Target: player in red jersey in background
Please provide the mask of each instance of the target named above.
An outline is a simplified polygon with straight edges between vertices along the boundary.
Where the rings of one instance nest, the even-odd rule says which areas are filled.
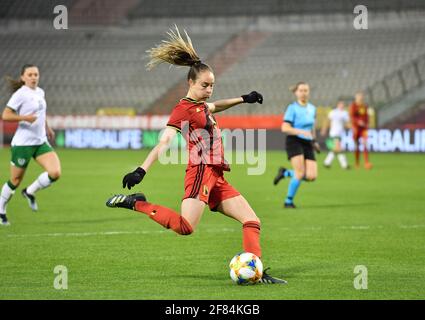
[[[201,219],[205,206],[208,205],[211,211],[217,211],[238,221],[242,224],[244,250],[261,257],[260,236],[260,220],[246,200],[224,177],[224,171],[230,171],[229,164],[225,161],[220,129],[212,113],[224,111],[229,108],[242,103],[262,103],[263,99],[262,95],[254,91],[249,94],[235,98],[216,101],[212,103],[205,102],[212,96],[215,79],[211,67],[201,61],[193,47],[190,39],[186,32],[186,40],[182,38],[176,26],[176,31],[171,30],[168,34],[170,38],[149,51],[151,60],[148,64],[149,70],[162,62],[166,62],[174,65],[190,67],[187,78],[189,88],[187,94],[174,108],[164,131],[157,146],[151,151],[141,166],[123,178],[123,187],[131,188],[142,181],[146,173],[154,162],[167,150],[177,132],[180,132],[187,142],[189,154],[189,158],[184,183],[184,194],[181,205],[181,214],[166,207],[148,202],[144,194],[138,193],[126,196],[121,194],[111,197],[105,204],[109,207],[121,207],[138,211],[143,213],[167,229],[171,229],[181,235],[189,235],[194,231]],[[261,283],[286,283],[286,281],[272,277],[263,271]]]
[[[350,106],[349,110],[352,126],[353,138],[355,145],[355,164],[356,168],[360,168],[360,138],[362,138],[363,142],[364,167],[367,169],[371,169],[372,165],[369,161],[368,155],[367,138],[367,131],[369,123],[368,111],[368,107],[364,100],[364,96],[362,92],[357,92],[355,98],[353,102]]]

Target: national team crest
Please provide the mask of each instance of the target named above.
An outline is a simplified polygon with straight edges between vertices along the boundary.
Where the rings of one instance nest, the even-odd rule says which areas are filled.
[[[26,164],[26,159],[22,158],[18,158],[17,161],[20,166],[22,166]]]
[[[203,191],[202,192],[204,196],[208,196],[209,192],[208,187],[207,185],[203,185]]]

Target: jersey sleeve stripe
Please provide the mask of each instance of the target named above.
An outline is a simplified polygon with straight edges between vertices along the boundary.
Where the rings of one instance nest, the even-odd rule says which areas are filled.
[[[167,124],[166,126],[177,130],[177,131],[181,132],[181,129],[180,128],[176,126],[171,124]]]

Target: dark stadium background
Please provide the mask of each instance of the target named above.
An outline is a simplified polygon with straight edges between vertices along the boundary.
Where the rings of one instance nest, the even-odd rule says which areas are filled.
[[[189,32],[202,58],[214,68],[218,80],[213,99],[235,96],[254,89],[262,92],[266,98],[263,106],[251,105],[232,109],[218,116],[222,128],[267,129],[267,148],[281,150],[284,146],[279,128],[283,111],[293,98],[288,88],[297,81],[308,81],[312,88],[311,100],[318,108],[318,124],[319,128],[327,112],[340,99],[350,102],[356,90],[364,90],[371,109],[372,127],[378,129],[374,134],[372,150],[424,152],[425,96],[424,92],[425,66],[425,2],[415,0],[361,1],[368,8],[368,30],[356,30],[353,26],[355,15],[352,11],[359,1],[287,0],[206,1],[200,0],[176,1],[156,0],[136,1],[65,0],[61,1],[35,0],[31,1],[2,1],[0,5],[0,74],[17,77],[21,64],[34,63],[39,65],[42,75],[41,86],[46,89],[49,113],[53,127],[58,130],[57,146],[102,148],[96,141],[103,138],[117,141],[115,148],[132,148],[129,139],[139,139],[135,146],[150,147],[155,143],[158,129],[162,128],[172,107],[185,92],[185,70],[163,66],[151,72],[145,70],[145,51],[161,40],[167,30],[175,24]],[[54,29],[53,22],[55,16],[54,9],[59,4],[68,9],[68,29]],[[4,144],[9,143],[16,125],[3,124]],[[3,106],[9,97],[8,86],[4,81],[0,88],[0,102]],[[132,125],[110,115],[139,116],[139,121]],[[109,120],[80,121],[82,115],[107,115]],[[345,147],[350,145],[348,132]],[[164,117],[152,119],[156,114]],[[103,146],[114,147],[112,143]],[[120,132],[125,129],[136,130]]]

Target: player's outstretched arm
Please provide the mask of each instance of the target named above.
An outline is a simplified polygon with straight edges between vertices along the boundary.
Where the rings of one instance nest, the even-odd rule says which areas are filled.
[[[213,103],[208,103],[209,110],[213,113],[220,112],[239,104],[244,103],[258,103],[262,104],[263,100],[263,96],[259,93],[255,91],[253,91],[250,93],[237,98],[225,99],[216,101]]]
[[[18,115],[14,110],[9,107],[6,107],[3,112],[2,115],[2,119],[5,121],[15,122],[22,121],[26,121],[32,123],[35,121],[36,121],[37,117],[35,114],[27,115]]]
[[[145,160],[142,165],[132,172],[125,175],[122,182],[123,184],[123,188],[128,187],[126,188],[130,189],[135,185],[140,183],[143,179],[146,173],[153,164],[153,163],[157,161],[161,154],[163,154],[169,147],[171,143],[177,132],[175,129],[168,127],[164,130],[159,142],[150,152]]]

